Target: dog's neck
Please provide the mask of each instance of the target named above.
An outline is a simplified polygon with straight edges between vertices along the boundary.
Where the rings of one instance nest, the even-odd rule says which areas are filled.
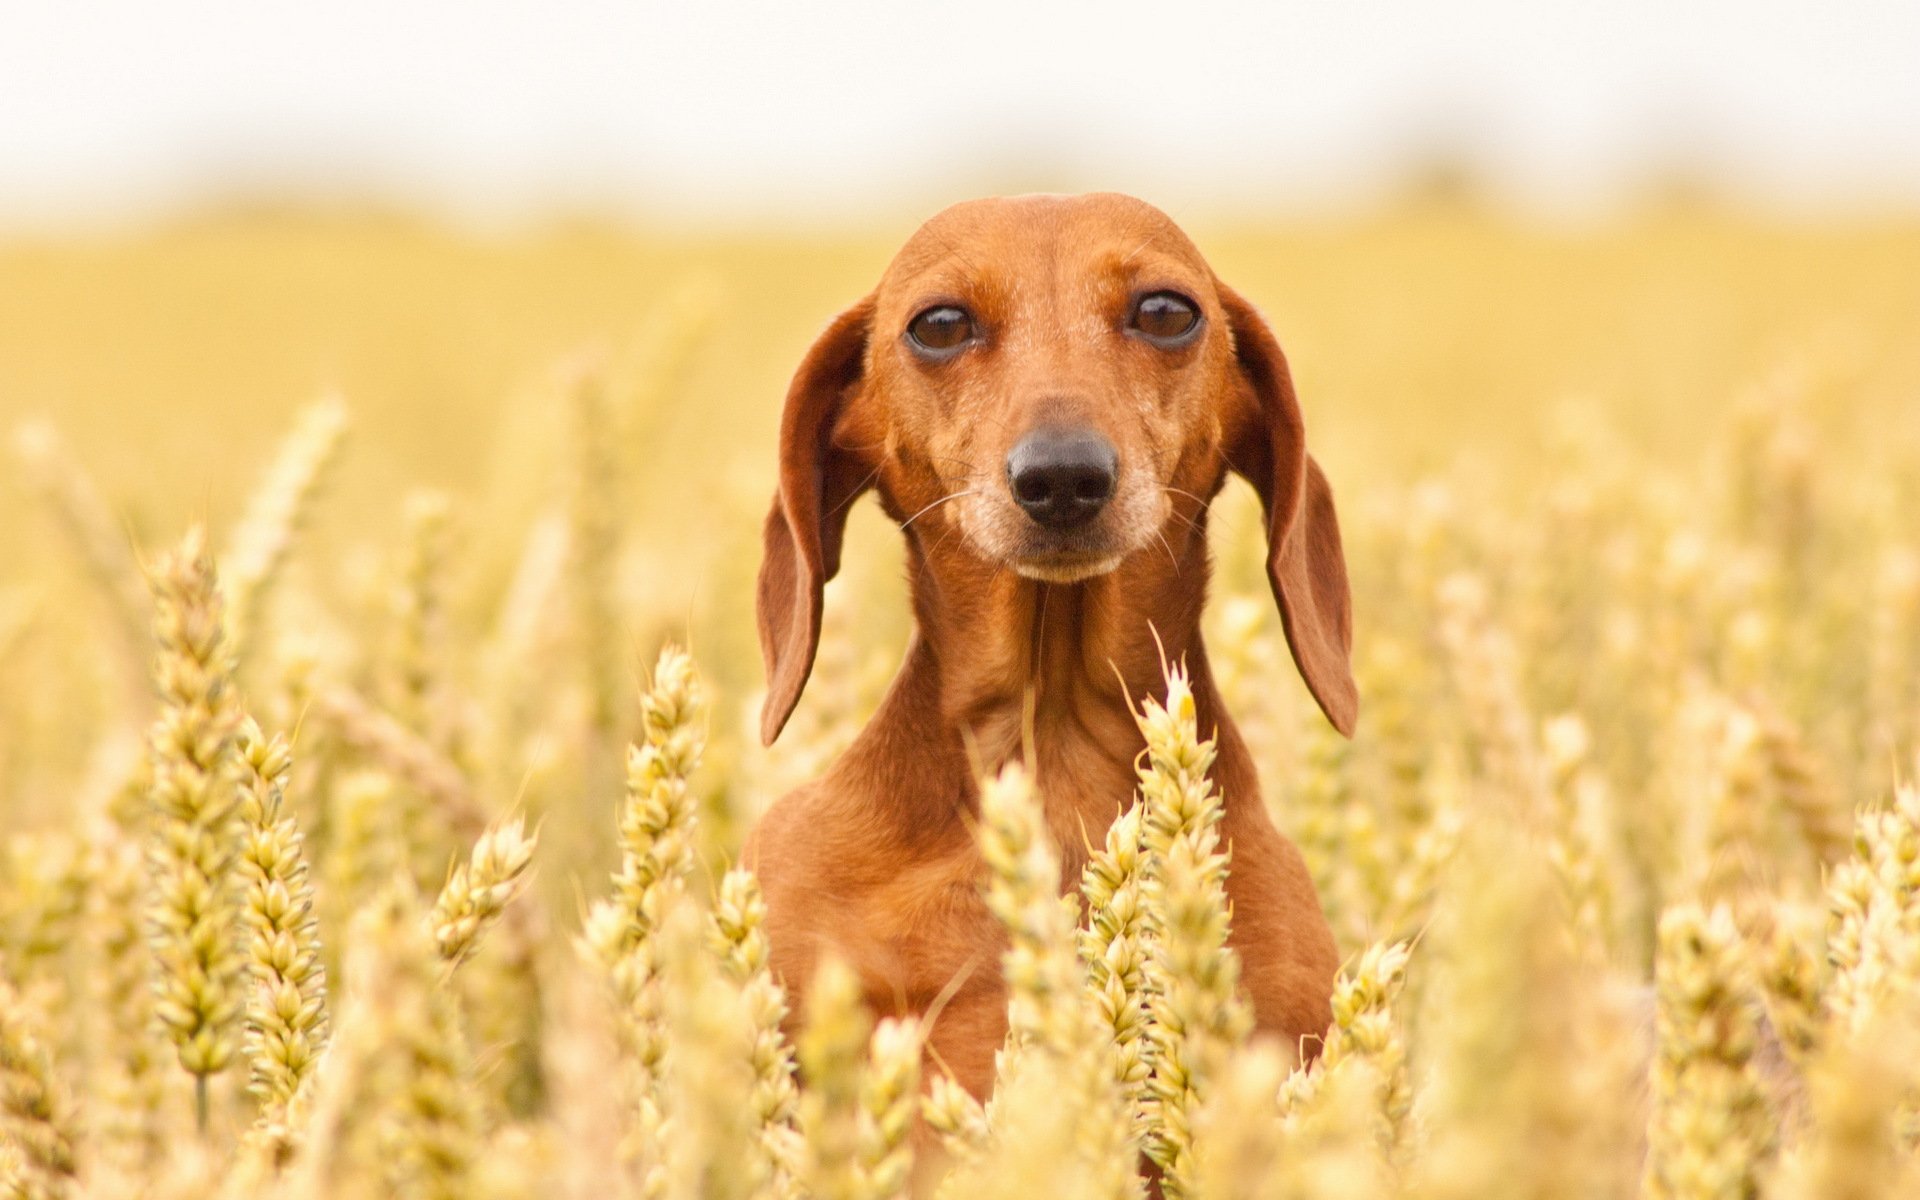
[[[1131,705],[1143,696],[1164,696],[1162,661],[1184,661],[1192,679],[1201,727],[1220,734],[1223,758],[1237,762],[1245,753],[1221,710],[1210,676],[1199,627],[1208,570],[1203,511],[1169,523],[1165,538],[1106,574],[1071,584],[1040,583],[985,562],[951,540],[908,533],[908,563],[917,628],[900,674],[875,717],[842,764],[846,780],[871,780],[887,794],[876,798],[909,843],[945,846],[967,837],[977,797],[976,774],[1024,757],[1032,763],[1054,837],[1063,849],[1070,881],[1089,846],[1097,848],[1112,818],[1132,800],[1142,739]]]

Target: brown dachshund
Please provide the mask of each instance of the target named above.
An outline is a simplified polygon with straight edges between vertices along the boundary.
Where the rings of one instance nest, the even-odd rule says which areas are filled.
[[[767,521],[756,608],[769,681],[761,734],[771,744],[798,701],[818,649],[824,583],[837,572],[848,509],[870,487],[904,534],[917,631],[881,708],[828,774],[777,801],[752,830],[745,856],[764,885],[774,968],[798,1000],[820,956],[834,953],[854,966],[876,1011],[921,1014],[950,992],[930,1032],[930,1054],[977,1097],[988,1092],[1007,1024],[999,958],[1005,939],[980,896],[984,867],[973,838],[977,771],[1029,754],[1068,885],[1135,790],[1135,759],[1144,746],[1129,699],[1164,690],[1160,652],[1189,666],[1201,729],[1216,736],[1234,944],[1258,1024],[1312,1057],[1328,1021],[1336,948],[1300,854],[1276,829],[1262,804],[1253,763],[1212,682],[1198,626],[1208,577],[1207,508],[1231,469],[1252,483],[1265,506],[1271,583],[1297,667],[1331,723],[1349,734],[1359,707],[1350,669],[1350,592],[1329,484],[1309,455],[1285,356],[1255,309],[1217,278],[1188,237],[1161,211],[1127,196],[995,198],[956,205],[931,219],[900,250],[874,292],[835,319],[807,354],[790,386],[781,423],[779,487]]]

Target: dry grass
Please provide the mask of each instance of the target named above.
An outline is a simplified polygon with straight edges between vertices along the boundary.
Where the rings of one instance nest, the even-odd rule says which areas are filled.
[[[978,827],[1016,991],[997,1095],[983,1108],[920,1066],[918,1027],[868,1019],[845,973],[823,969],[797,1046],[779,1032],[792,1001],[769,974],[757,883],[731,864],[754,813],[843,744],[876,699],[905,631],[889,530],[868,508],[856,520],[813,687],[776,752],[755,746],[751,579],[779,392],[807,337],[876,272],[885,243],[662,242],[586,227],[483,243],[393,221],[241,217],[89,246],[0,245],[0,407],[22,483],[0,497],[0,1196],[893,1197],[915,1188],[952,1195],[1139,1196],[1141,1155],[1163,1164],[1167,1194],[1196,1197],[1899,1197],[1920,1188],[1920,792],[1912,782],[1920,719],[1920,232],[1771,228],[1694,212],[1595,235],[1545,234],[1450,210],[1312,230],[1197,230],[1224,275],[1266,304],[1297,365],[1316,448],[1337,484],[1354,576],[1365,721],[1351,744],[1325,730],[1294,678],[1263,586],[1252,496],[1230,487],[1215,522],[1214,666],[1262,767],[1265,797],[1216,797],[1179,679],[1147,706],[1140,797],[1078,880],[1061,881],[1030,782],[1016,770],[989,782]],[[1348,961],[1324,1058],[1307,1074],[1248,1033],[1219,885],[1232,856],[1212,830],[1221,803],[1265,803],[1304,849]]]

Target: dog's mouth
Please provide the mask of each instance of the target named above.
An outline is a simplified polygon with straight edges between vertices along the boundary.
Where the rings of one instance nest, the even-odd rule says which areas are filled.
[[[1057,551],[1020,557],[1011,563],[1015,572],[1023,577],[1040,582],[1062,584],[1078,582],[1109,573],[1119,566],[1125,555],[1108,551]]]
[[[1001,557],[1002,561],[1021,577],[1047,583],[1074,583],[1107,574],[1117,569],[1132,549],[1109,520],[1100,519],[1085,527],[1065,530],[1048,530],[1029,525]]]
[[[1153,505],[1160,490],[1123,487],[1107,509],[1083,524],[1050,528],[1029,517],[1008,496],[982,495],[956,504],[955,516],[968,542],[984,558],[1025,579],[1054,584],[1076,583],[1112,573],[1135,552],[1150,544],[1158,521],[1166,519]]]

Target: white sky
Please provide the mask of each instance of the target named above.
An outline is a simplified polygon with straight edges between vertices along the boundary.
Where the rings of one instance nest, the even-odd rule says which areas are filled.
[[[1920,208],[1920,0],[1615,0],[1602,4],[1356,0],[1331,3],[943,0],[939,3],[725,0],[650,3],[374,0],[105,2],[101,0],[0,0],[0,219],[55,223],[171,210],[206,197],[261,192],[397,198],[489,220],[587,203],[686,219],[848,220],[992,189],[1118,187],[1181,206],[1328,208],[1374,197],[1441,146],[1466,155],[1508,196],[1543,209],[1604,207],[1667,167],[1707,177],[1752,200],[1794,208],[1870,204]]]

